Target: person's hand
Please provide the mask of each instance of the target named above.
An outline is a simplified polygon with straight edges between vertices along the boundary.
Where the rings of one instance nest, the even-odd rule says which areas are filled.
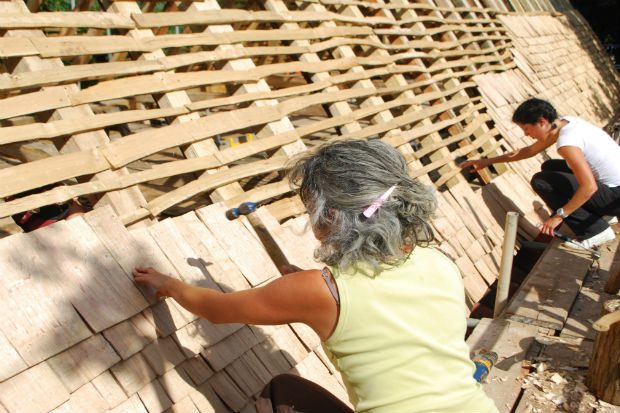
[[[470,172],[474,172],[478,170],[483,169],[491,165],[491,163],[488,158],[483,158],[479,159],[473,159],[465,161],[459,164],[458,166],[463,169],[471,167]]]
[[[542,224],[541,229],[541,233],[545,234],[552,237],[554,236],[554,230],[561,224],[563,220],[560,216],[556,215],[553,215]]]
[[[132,273],[136,282],[140,284],[146,285],[151,287],[155,290],[157,299],[165,298],[171,295],[170,286],[172,278],[161,273],[150,267],[136,267]]]

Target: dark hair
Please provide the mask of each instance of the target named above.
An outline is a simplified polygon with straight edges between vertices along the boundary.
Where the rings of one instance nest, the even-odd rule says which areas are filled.
[[[405,245],[424,245],[434,240],[434,234],[429,222],[436,207],[436,201],[433,189],[410,177],[406,161],[396,149],[379,140],[342,140],[322,146],[313,154],[297,161],[290,172],[290,181],[300,186],[299,193],[310,215],[311,225],[322,233],[320,246],[315,252],[315,257],[329,265],[334,265],[345,271],[352,269],[359,263],[369,264],[375,275],[379,273],[381,264],[396,265],[403,261],[409,253],[402,250]],[[381,208],[369,219],[364,216],[363,211],[392,186],[397,186]]]
[[[532,98],[521,103],[515,111],[512,117],[512,121],[515,123],[524,124],[535,124],[541,117],[546,119],[547,121],[552,122],[559,118],[556,109],[548,102],[544,100],[536,98]]]

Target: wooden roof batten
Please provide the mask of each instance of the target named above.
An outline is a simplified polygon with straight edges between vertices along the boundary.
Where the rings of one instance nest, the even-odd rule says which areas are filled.
[[[440,248],[453,258],[462,273],[469,311],[489,292],[498,275],[506,211],[519,211],[518,244],[534,238],[545,209],[527,183],[542,163],[542,157],[469,175],[456,166],[465,158],[500,154],[530,142],[509,120],[515,106],[532,94],[550,100],[564,114],[576,114],[604,127],[615,118],[620,91],[618,76],[593,33],[567,1],[470,0],[467,4],[455,0],[305,1],[271,0],[242,9],[222,8],[216,0],[168,2],[163,12],[152,12],[153,3],[140,8],[137,2],[103,2],[105,11],[37,12],[37,2],[0,1],[0,199],[0,299],[6,306],[0,326],[0,412],[136,411],[253,412],[258,391],[277,373],[292,372],[314,380],[346,400],[342,381],[310,329],[302,324],[271,327],[213,325],[190,314],[169,298],[160,302],[132,282],[131,268],[148,264],[190,283],[230,291],[255,287],[279,276],[278,265],[290,263],[305,268],[321,268],[312,255],[314,241],[303,206],[282,173],[291,161],[323,143],[340,139],[381,139],[402,152],[412,176],[437,189],[438,211],[433,224]],[[95,208],[85,216],[22,234],[10,216],[78,197],[89,197]],[[229,222],[225,211],[247,201],[260,203],[258,211]],[[55,188],[14,199],[9,197],[50,184]],[[517,336],[531,341],[533,328],[520,326]],[[77,8],[88,11],[91,1],[80,1]],[[489,324],[520,323],[513,318]],[[511,308],[512,316],[524,310]]]

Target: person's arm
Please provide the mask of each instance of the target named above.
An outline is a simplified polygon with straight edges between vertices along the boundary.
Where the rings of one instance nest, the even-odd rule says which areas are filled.
[[[558,149],[558,153],[564,158],[571,169],[577,180],[579,185],[576,192],[563,207],[565,215],[570,215],[587,202],[598,189],[598,186],[595,177],[580,148],[573,146],[564,146]],[[541,232],[552,236],[554,229],[562,223],[563,219],[555,214],[541,226]]]
[[[310,325],[323,341],[329,337],[336,324],[338,311],[336,303],[319,271],[313,270],[299,272],[280,277],[264,286],[232,293],[225,293],[211,289],[192,286],[179,280],[162,274],[151,268],[136,268],[133,273],[136,282],[149,285],[155,289],[158,297],[171,297],[190,312],[205,318],[214,323],[237,323],[267,325],[274,325],[298,322]]]
[[[496,157],[475,159],[468,160],[461,163],[459,167],[463,169],[470,167],[472,172],[485,168],[496,163],[513,162],[529,158],[534,156],[546,149],[554,143],[550,138],[546,140],[541,140],[535,141],[532,145],[509,152]]]

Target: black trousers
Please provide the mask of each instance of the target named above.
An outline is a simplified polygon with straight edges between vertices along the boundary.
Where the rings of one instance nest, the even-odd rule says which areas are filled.
[[[295,412],[312,413],[353,413],[353,410],[335,396],[325,389],[318,385],[310,381],[295,375],[287,374],[282,374],[273,378],[263,390],[257,402],[256,406],[259,413],[291,413]]]
[[[603,231],[609,227],[606,221],[600,218],[604,215],[613,216],[620,216],[620,187],[611,188],[597,181],[598,189],[588,201],[564,220],[575,234],[579,240],[587,239]],[[541,167],[541,172],[536,173],[531,180],[532,188],[544,201],[553,212],[564,206],[575,193],[579,185],[577,180],[565,161],[560,159],[552,159],[544,162]]]

